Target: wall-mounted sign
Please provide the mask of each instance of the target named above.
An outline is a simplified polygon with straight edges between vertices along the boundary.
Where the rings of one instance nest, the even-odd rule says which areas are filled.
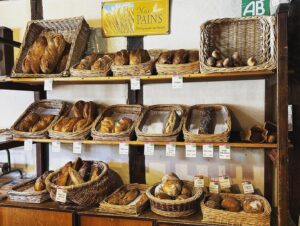
[[[268,0],[242,0],[242,15],[243,17],[248,16],[255,16],[270,15],[270,1]]]
[[[160,34],[165,34],[169,33],[169,0],[138,0],[126,1],[118,1],[106,2],[102,3],[102,27],[104,36],[108,37],[113,36],[138,36]]]

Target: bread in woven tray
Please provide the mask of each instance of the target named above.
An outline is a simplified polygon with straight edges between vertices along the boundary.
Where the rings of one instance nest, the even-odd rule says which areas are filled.
[[[100,126],[99,131],[102,133],[110,133],[114,132],[115,123],[114,122],[112,118],[113,117],[104,117],[102,121],[100,122]]]
[[[117,133],[118,133],[128,130],[131,126],[133,122],[132,119],[131,119],[127,117],[125,117],[121,118],[116,124],[115,122],[114,132]]]
[[[92,120],[87,118],[85,118],[78,120],[78,121],[73,128],[73,132],[77,132],[83,130],[89,126],[90,126],[93,121]]]
[[[91,71],[106,71],[110,66],[113,60],[112,59],[109,55],[104,55],[103,57],[99,58],[93,63],[91,67]]]
[[[218,194],[211,194],[207,199],[207,201],[205,203],[206,206],[210,208],[217,209],[221,209],[221,207],[222,197]]]
[[[67,52],[66,50],[62,57],[60,61],[58,63],[55,71],[58,73],[60,73],[64,71],[65,69],[66,71],[66,67],[69,56],[69,49]]]
[[[94,53],[90,54],[86,56],[82,59],[81,60],[79,64],[75,67],[75,69],[86,70],[90,70],[92,65],[93,65],[95,61],[99,58],[99,55],[97,53]]]
[[[180,119],[180,118],[175,110],[174,110],[170,112],[164,127],[163,132],[164,134],[168,134],[173,132],[178,126]]]
[[[123,49],[124,50],[118,51],[115,55],[114,60],[114,64],[119,66],[124,65],[129,65],[129,55],[128,51]]]
[[[60,172],[59,172],[55,182],[56,185],[61,186],[66,186],[68,180],[69,174],[69,167],[72,167],[72,163],[71,161],[67,163],[66,163]]]
[[[171,174],[164,175],[162,179],[162,188],[163,192],[172,197],[176,197],[177,196],[181,193],[182,189],[182,182],[175,173],[169,173]]]
[[[127,191],[128,190],[124,187],[122,188],[118,191],[113,193],[107,200],[108,203],[114,205],[119,205],[119,201],[126,195]]]
[[[133,188],[135,189],[131,189],[126,192],[125,196],[121,199],[120,198],[119,205],[127,205],[133,201],[139,196],[140,192],[138,188]]]
[[[79,185],[85,182],[84,181],[83,179],[77,171],[71,167],[68,168],[69,175],[74,185]]]
[[[66,120],[65,124],[62,126],[61,131],[62,132],[72,132],[74,127],[76,124],[80,119],[81,118],[68,118],[68,120]]]
[[[97,115],[97,111],[96,106],[94,102],[90,101],[91,102],[85,102],[82,113],[83,117],[84,118],[93,120],[96,116]]]
[[[194,62],[199,61],[199,51],[197,50],[189,50],[188,53],[188,62],[190,63]]]
[[[40,116],[36,113],[30,113],[26,115],[18,124],[16,129],[20,131],[27,132],[29,132],[35,124],[40,118]]]
[[[264,208],[263,205],[260,200],[258,200],[254,198],[247,198],[243,201],[242,205],[243,203],[243,210],[247,213],[262,213],[264,212]]]
[[[150,56],[147,50],[142,49],[138,49],[136,50],[132,50],[130,51],[129,60],[130,61],[129,64],[132,65],[136,65],[147,62],[150,60]]]
[[[35,132],[40,131],[45,129],[50,125],[53,120],[55,116],[53,115],[44,115],[40,117],[39,121],[35,123],[33,127],[31,128],[31,132]]]
[[[241,203],[236,198],[232,197],[227,197],[223,199],[221,203],[222,208],[228,211],[233,212],[237,212],[241,211]]]
[[[46,189],[45,180],[48,175],[54,171],[47,171],[45,172],[39,177],[38,178],[35,183],[34,186],[34,190],[37,191],[41,191],[45,189]]]
[[[174,55],[174,51],[169,51],[161,53],[158,59],[157,63],[160,64],[172,64]]]
[[[213,113],[213,109],[209,108],[204,108],[206,109],[202,109],[199,111],[200,117],[200,121],[198,133],[201,134],[211,134],[212,132]]]
[[[180,50],[176,50],[174,54],[173,61],[172,63],[175,64],[184,64],[188,62],[188,56],[189,54],[187,50],[181,49]]]
[[[79,172],[80,176],[82,177],[84,181],[88,181],[89,177],[90,176],[93,162],[91,161],[84,161],[82,166],[81,167],[78,172]]]

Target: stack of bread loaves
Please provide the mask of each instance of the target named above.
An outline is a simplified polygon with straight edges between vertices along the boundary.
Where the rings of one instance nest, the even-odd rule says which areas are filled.
[[[99,71],[103,71],[107,70],[110,66],[113,60],[114,56],[113,54],[106,55],[102,56],[99,55],[101,54],[93,53],[92,54],[86,55],[80,62],[80,63],[75,66],[75,69],[84,70]]]
[[[133,123],[132,119],[131,119],[127,117],[123,117],[119,120],[116,122],[114,121],[112,117],[104,117],[100,124],[100,127],[99,132],[104,133],[120,133],[125,131],[129,129]]]
[[[30,113],[23,118],[16,127],[17,130],[24,132],[34,132],[41,131],[48,127],[51,123],[55,117],[54,115],[40,115],[36,113]]]
[[[118,51],[115,55],[114,60],[114,64],[119,66],[124,65],[136,65],[150,61],[150,56],[147,50],[139,49],[135,50],[131,50],[131,51],[124,50]]]
[[[163,52],[159,57],[157,63],[160,64],[183,64],[195,62],[199,60],[199,52],[196,50],[189,50],[179,49],[181,50]]]

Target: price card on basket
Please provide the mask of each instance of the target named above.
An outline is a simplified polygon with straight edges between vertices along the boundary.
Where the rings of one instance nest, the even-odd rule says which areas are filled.
[[[32,139],[26,139],[24,142],[24,150],[27,151],[32,151],[33,147],[33,143]]]
[[[61,146],[61,145],[60,141],[56,141],[58,140],[52,142],[52,149],[51,147],[52,152],[60,152]]]
[[[212,144],[207,144],[203,145],[203,157],[208,158],[213,158],[214,154],[214,148]]]
[[[176,156],[176,144],[172,143],[168,143],[167,145],[166,143],[166,156],[168,157],[172,157]]]
[[[152,143],[145,143],[144,146],[144,155],[150,156],[154,155],[154,153],[155,145]]]
[[[130,82],[131,90],[140,90],[140,77],[131,77]]]
[[[212,193],[219,193],[219,183],[216,181],[210,181],[209,186],[209,192]]]
[[[178,75],[176,74],[172,76],[172,88],[176,89],[181,88],[183,88],[183,77],[182,75]]]
[[[241,183],[243,184],[242,185],[244,193],[245,194],[253,194],[254,192],[254,188],[251,182],[249,181],[245,181]]]
[[[120,142],[119,145],[119,154],[122,155],[128,155],[129,151],[129,144],[125,142]]]
[[[194,187],[197,188],[204,188],[205,184],[204,181],[204,177],[202,176],[194,176]]]
[[[195,158],[196,156],[196,150],[197,148],[195,143],[189,143],[185,145],[185,152],[186,150],[185,156],[188,158]]]
[[[220,145],[219,148],[219,158],[222,159],[231,159],[231,149],[229,145]]]
[[[219,179],[220,188],[223,190],[224,189],[231,188],[231,182],[229,177],[227,176],[220,176]]]
[[[82,143],[79,141],[75,141],[73,144],[73,153],[77,154],[81,154],[82,152]]]
[[[45,91],[49,91],[53,90],[53,79],[45,79],[44,82],[44,89]]]
[[[67,195],[67,191],[62,189],[58,188],[56,192],[55,200],[58,202],[65,203],[66,203]]]

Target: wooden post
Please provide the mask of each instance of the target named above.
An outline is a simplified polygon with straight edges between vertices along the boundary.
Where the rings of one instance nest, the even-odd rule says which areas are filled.
[[[42,0],[30,0],[31,8],[31,19],[34,20],[39,20],[43,19],[43,11]]]

